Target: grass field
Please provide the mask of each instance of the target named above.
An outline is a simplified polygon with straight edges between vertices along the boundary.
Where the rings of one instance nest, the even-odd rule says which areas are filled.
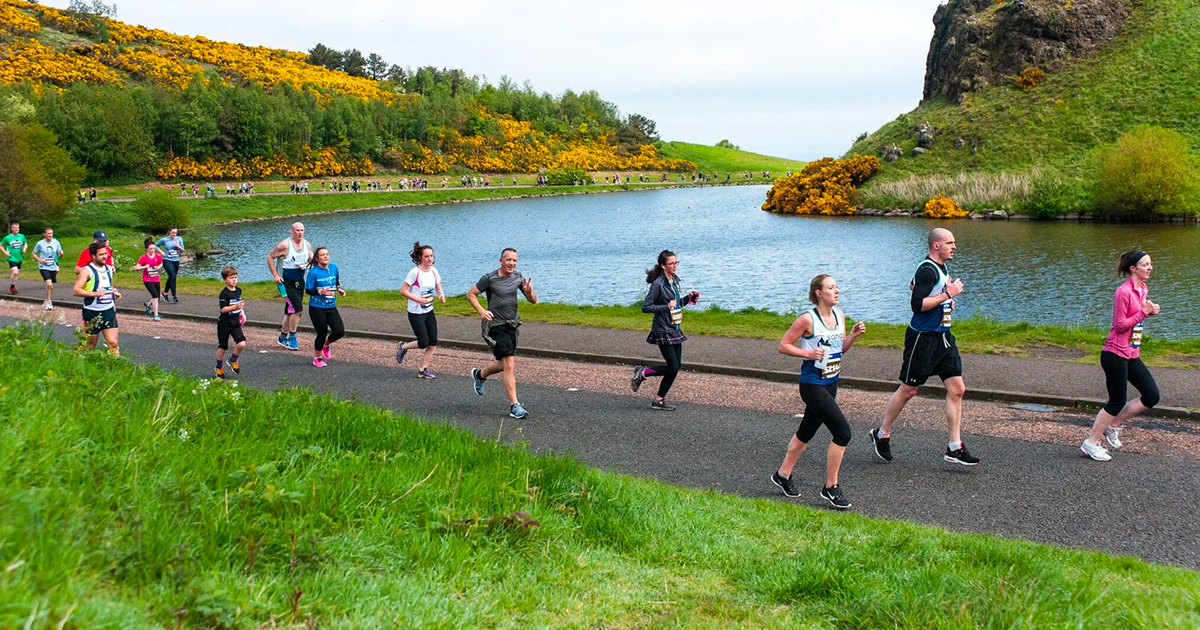
[[[199,381],[48,341],[46,328],[0,329],[0,406],[20,412],[0,415],[0,628],[532,628],[1098,628],[1195,628],[1200,622],[1200,574],[1123,558],[807,508],[776,501],[742,499],[596,471],[567,458],[531,454],[523,445],[504,446],[440,424],[420,422],[369,406],[288,388],[272,394],[238,388],[234,382]]]
[[[763,155],[732,149],[681,142],[658,142],[659,153],[665,157],[688,160],[696,164],[699,170],[704,173],[717,172],[721,179],[727,173],[731,173],[734,180],[738,179],[744,171],[750,171],[757,179],[761,179],[761,171],[770,171],[772,179],[764,180],[768,183],[775,178],[783,176],[788,170],[797,171],[803,168],[805,162]]]
[[[1018,178],[1035,168],[1076,182],[1090,178],[1094,151],[1098,146],[1113,143],[1122,133],[1142,124],[1159,125],[1182,133],[1193,153],[1200,152],[1200,127],[1196,126],[1195,105],[1200,96],[1200,3],[1190,0],[1145,0],[1134,3],[1123,33],[1093,58],[1070,61],[1062,71],[1048,72],[1042,84],[1025,92],[1008,83],[967,95],[965,103],[929,102],[887,124],[853,146],[848,153],[874,154],[879,145],[895,143],[905,151],[905,157],[884,166],[882,172],[860,189],[864,203],[878,207],[887,204],[887,196],[875,196],[885,183],[913,176],[955,176],[964,172],[1006,173]],[[908,151],[916,145],[915,126],[928,121],[938,132],[931,152],[916,158],[908,157]],[[1022,200],[1016,193],[985,202],[996,207],[1011,206]],[[959,136],[968,142],[961,150],[953,145]]]

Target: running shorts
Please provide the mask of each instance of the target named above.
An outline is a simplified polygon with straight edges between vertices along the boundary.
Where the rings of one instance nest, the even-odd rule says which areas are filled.
[[[14,268],[21,269],[23,263],[10,260],[9,259],[8,264],[10,268]]]
[[[40,273],[43,280],[47,280],[53,283],[57,283],[57,270],[39,270]]]
[[[297,314],[303,312],[304,290],[304,279],[294,280],[283,278],[283,284],[285,288],[286,298],[292,305],[292,310]],[[288,314],[287,304],[284,304],[284,314]]]
[[[84,324],[83,329],[88,336],[98,335],[102,330],[118,328],[115,308],[111,308],[99,311],[83,308],[82,315]]]
[[[935,373],[942,381],[962,375],[962,362],[953,334],[949,332],[922,332],[909,327],[905,334],[904,356],[900,379],[904,384],[916,387],[923,385]]]
[[[517,347],[517,328],[511,325],[502,325],[490,328],[490,337],[494,340],[495,344],[492,349],[494,357],[498,360],[515,355]]]
[[[436,316],[432,310],[431,312],[417,314],[411,312],[407,314],[411,326],[420,349],[438,345],[438,333]]]
[[[155,281],[153,282],[144,282],[144,285],[150,295],[151,299],[159,299],[161,295],[160,281]]]
[[[245,337],[241,326],[230,322],[223,316],[218,320],[217,329],[218,348],[227,350],[229,338],[232,337],[235,343],[239,344],[245,342]]]

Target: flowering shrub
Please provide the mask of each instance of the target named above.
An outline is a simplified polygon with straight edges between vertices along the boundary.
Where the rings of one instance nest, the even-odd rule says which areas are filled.
[[[860,185],[880,170],[879,160],[873,156],[855,155],[845,160],[826,158],[808,163],[801,171],[789,177],[777,179],[767,194],[766,202],[762,206],[763,210],[780,213],[834,215],[854,214],[856,186]]]
[[[924,215],[929,218],[944,219],[954,219],[966,217],[969,213],[951,199],[940,194],[933,196],[925,205],[924,210]]]
[[[203,66],[187,63],[176,57],[163,55],[146,46],[117,48],[109,45],[99,45],[95,47],[99,58],[105,65],[127,71],[131,74],[160,85],[186,89],[196,75],[203,73]]]
[[[0,29],[4,32],[19,35],[31,35],[41,30],[41,26],[37,20],[25,12],[10,4],[0,5]]]
[[[12,84],[29,80],[37,87],[43,83],[63,86],[78,82],[94,83],[109,83],[121,85],[121,81],[117,74],[103,64],[85,56],[57,51],[33,39],[20,39],[0,48],[0,82]]]
[[[1023,90],[1027,90],[1031,89],[1039,84],[1045,76],[1044,71],[1036,67],[1027,67],[1015,79],[1016,85]]]
[[[256,157],[244,161],[233,158],[224,160],[209,158],[201,162],[188,157],[171,157],[155,173],[160,180],[223,180],[261,179],[273,176],[298,179],[331,176],[371,175],[375,172],[374,166],[368,158],[351,158],[332,148],[327,148],[317,151],[307,150],[304,158],[299,162],[293,162],[279,155],[270,158]]]

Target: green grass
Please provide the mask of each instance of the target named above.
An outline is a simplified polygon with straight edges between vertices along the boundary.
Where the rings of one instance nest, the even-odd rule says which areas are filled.
[[[768,500],[747,500],[592,470],[568,458],[534,455],[521,445],[503,446],[439,424],[426,423],[356,403],[287,388],[272,394],[190,379],[94,352],[82,354],[46,338],[47,328],[0,329],[0,406],[18,412],[0,416],[0,628],[253,628],[258,627],[561,628],[1016,628],[1193,628],[1200,623],[1200,574],[1130,559],[806,508]]]
[[[757,179],[763,170],[770,171],[772,179],[783,176],[788,170],[797,171],[803,168],[805,162],[763,155],[739,150],[682,142],[663,142],[657,143],[659,154],[667,158],[688,160],[696,164],[701,173],[710,173],[717,172],[722,181],[726,172],[731,173],[736,182],[744,171],[750,171]]]
[[[895,143],[905,150],[905,157],[884,167],[882,172],[860,189],[865,204],[884,208],[888,199],[874,197],[879,184],[908,177],[978,172],[1023,174],[1036,167],[1048,172],[1058,172],[1071,181],[1090,179],[1094,148],[1114,142],[1121,134],[1141,124],[1159,125],[1182,133],[1193,152],[1200,152],[1200,128],[1196,121],[1196,104],[1200,99],[1200,81],[1195,69],[1200,66],[1200,3],[1190,0],[1144,0],[1134,3],[1123,33],[1094,58],[1070,61],[1061,71],[1049,72],[1042,84],[1028,91],[1020,91],[1011,82],[968,95],[966,104],[931,101],[887,124],[853,146],[848,153],[874,154],[878,145]],[[939,134],[931,151],[919,158],[907,157],[917,140],[912,128],[923,122],[930,122]],[[989,202],[997,207],[1016,204],[1021,199],[1011,196]],[[954,147],[957,136],[969,141],[962,150]]]

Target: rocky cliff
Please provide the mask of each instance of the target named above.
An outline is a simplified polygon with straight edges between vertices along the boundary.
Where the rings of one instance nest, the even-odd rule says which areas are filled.
[[[1061,60],[1092,55],[1119,33],[1130,10],[1130,0],[952,0],[936,9],[934,18],[935,30],[927,60],[923,99],[940,98],[956,99],[962,94],[1000,83],[1032,66],[1052,71]]]

